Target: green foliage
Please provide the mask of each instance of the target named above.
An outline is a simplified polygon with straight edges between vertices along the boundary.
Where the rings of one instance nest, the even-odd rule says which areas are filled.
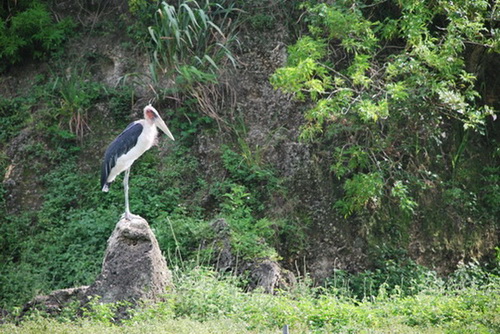
[[[67,153],[58,157],[58,167],[49,172],[39,171],[40,175],[31,175],[40,179],[46,190],[43,197],[43,204],[39,210],[25,212],[21,214],[5,214],[4,222],[1,226],[2,267],[0,276],[4,284],[0,286],[1,307],[25,302],[36,294],[59,288],[64,288],[91,283],[99,271],[106,242],[118,215],[116,207],[108,200],[95,191],[97,177],[94,173],[90,174],[75,173],[77,166],[76,160]],[[46,149],[42,149],[44,157],[53,154]]]
[[[450,134],[450,125],[459,124],[466,130],[464,138],[444,159],[455,170],[466,148],[468,132],[484,133],[486,118],[494,113],[491,108],[481,104],[474,74],[467,72],[464,57],[465,45],[479,45],[493,51],[497,42],[489,28],[488,18],[493,10],[486,1],[431,2],[397,1],[370,3],[360,0],[346,0],[333,3],[304,2],[301,6],[305,11],[304,20],[308,24],[309,34],[301,36],[288,50],[289,56],[285,67],[277,69],[270,79],[274,87],[293,94],[297,99],[310,101],[313,106],[304,115],[306,122],[302,129],[301,139],[318,143],[332,142],[334,154],[332,170],[344,183],[345,197],[336,203],[336,207],[346,216],[371,208],[376,212],[387,211],[385,203],[398,204],[400,211],[412,215],[417,207],[416,195],[428,185],[434,162],[425,157],[441,154],[439,148]]]
[[[241,186],[245,187],[249,193],[249,196],[241,196],[242,198],[247,197],[246,205],[257,213],[263,210],[265,200],[269,198],[273,191],[279,191],[278,180],[272,167],[262,162],[262,158],[259,158],[258,148],[253,150],[239,140],[239,153],[235,148],[234,150],[227,146],[222,146],[222,162],[224,167],[230,176],[220,186],[228,193],[228,189],[236,185],[236,187]],[[226,197],[229,195],[221,195]]]
[[[131,13],[136,15],[141,14],[141,12],[149,8],[154,1],[155,3],[155,0],[128,0],[128,6],[129,10]]]
[[[447,282],[448,286],[453,289],[479,289],[485,286],[493,285],[499,282],[500,278],[500,263],[497,258],[494,264],[493,270],[488,271],[475,260],[468,263],[461,263],[455,271],[448,277]]]
[[[178,140],[188,148],[196,139],[196,135],[205,129],[210,127],[214,124],[213,119],[206,115],[200,115],[197,109],[197,105],[198,101],[193,98],[184,101],[182,105],[174,109],[176,110],[169,110],[170,118],[169,126],[171,125],[173,129],[176,129],[176,141]]]
[[[176,316],[184,317],[187,316],[192,319],[200,321],[204,321],[218,318],[222,314],[229,314],[233,313],[239,308],[242,301],[241,297],[240,290],[235,283],[236,277],[232,276],[218,278],[220,277],[216,272],[202,268],[196,268],[184,274],[179,278],[176,288],[182,298],[177,299],[174,306]]]
[[[228,172],[228,176],[224,181],[207,184],[201,179],[196,180],[198,164],[181,150],[177,154],[173,152],[166,157],[165,169],[160,169],[160,176],[155,168],[148,168],[148,162],[143,160],[137,163],[136,172],[131,178],[131,198],[136,199],[131,203],[132,211],[154,219],[152,226],[162,249],[166,252],[170,261],[181,267],[187,263],[202,264],[212,263],[217,254],[213,254],[213,249],[206,243],[215,238],[209,221],[213,218],[220,217],[226,219],[229,225],[230,240],[233,254],[243,259],[252,259],[256,257],[278,257],[273,247],[281,222],[259,217],[264,208],[261,203],[276,189],[276,180],[271,170],[266,166],[258,166],[246,163],[244,157],[225,146],[222,156],[223,163]],[[182,196],[186,194],[196,194],[197,191],[199,196],[208,193],[214,202],[210,207],[215,207],[207,213],[200,207],[196,207],[196,201],[182,202]],[[151,180],[157,180],[154,184],[159,188],[150,189]],[[134,188],[141,189],[134,194]],[[142,200],[145,194],[148,194],[146,199]],[[186,188],[190,183],[192,188]],[[147,152],[145,158],[150,156]],[[140,205],[135,206],[134,202]]]
[[[426,291],[436,289],[440,289],[446,284],[443,280],[437,276],[436,272],[432,271],[425,267],[417,264],[408,256],[404,250],[393,250],[382,247],[377,254],[375,258],[374,269],[355,274],[351,274],[338,270],[331,282],[333,288],[338,289],[340,288],[340,292],[350,295],[359,300],[378,298],[384,298],[388,296],[398,296],[402,297],[411,296]]]
[[[169,215],[165,214],[159,216],[156,223],[152,227],[161,249],[165,252],[167,258],[170,264],[180,268],[184,268],[192,265],[207,264],[212,260],[211,249],[199,249],[203,245],[204,241],[212,237],[213,232],[210,228],[209,223],[205,220],[193,216],[189,216],[180,212]]]
[[[395,182],[393,187],[391,191],[391,195],[399,201],[399,206],[401,210],[405,213],[410,215],[414,213],[415,208],[417,207],[417,203],[409,196],[409,192],[408,187],[401,181],[399,180]]]
[[[52,164],[49,172],[44,165],[35,177],[41,182],[44,189],[41,207],[36,211],[27,212],[20,216],[5,214],[4,224],[0,224],[0,245],[2,249],[0,273],[1,308],[24,303],[35,295],[59,288],[90,284],[99,272],[107,239],[123,211],[123,192],[120,178],[113,184],[109,193],[100,193],[98,185],[98,167],[86,172],[78,169],[79,160],[73,149],[75,142],[70,147],[51,146],[49,150],[42,145],[31,148],[38,159],[49,160]],[[193,254],[207,234],[203,228],[208,223],[196,218],[199,208],[185,203],[187,197],[195,193],[198,186],[197,161],[191,154],[187,156],[181,147],[178,151],[174,150],[163,160],[154,149],[146,153],[135,163],[130,182],[131,210],[149,220],[163,250],[175,257],[179,248],[187,259]],[[168,218],[172,220],[182,244],[176,244],[172,239]]]
[[[100,303],[100,297],[93,297],[87,304],[83,310],[83,317],[89,318],[92,322],[99,323],[104,327],[109,326],[116,322],[115,318],[119,310],[119,309],[128,307],[132,306],[128,302],[106,303]]]
[[[287,0],[255,0],[251,2],[243,0],[238,0],[235,2],[242,11],[242,19],[249,24],[253,32],[265,32],[276,28],[280,24],[289,24],[291,20],[291,11],[288,9],[295,7],[293,1]]]
[[[499,284],[498,278],[491,277],[482,285],[471,288],[446,287],[430,284],[420,292],[405,294],[399,289],[387,289],[387,284],[360,301],[339,294],[335,288],[312,287],[307,280],[301,281],[295,290],[280,291],[275,295],[264,294],[259,291],[249,293],[240,289],[241,281],[231,276],[222,275],[201,266],[175,275],[176,289],[165,296],[163,301],[151,305],[144,304],[131,314],[130,318],[117,325],[112,322],[115,314],[122,304],[100,304],[98,300],[93,300],[87,308],[83,318],[74,318],[68,323],[67,318],[51,319],[37,313],[19,323],[8,322],[0,325],[1,332],[60,333],[74,332],[83,333],[149,333],[153,332],[170,333],[204,333],[208,331],[219,333],[277,333],[286,323],[293,332],[336,333],[364,333],[368,329],[379,332],[423,333],[448,332],[459,333],[463,332],[486,333],[496,332],[500,327],[498,312],[499,303],[496,292]]]
[[[350,216],[353,212],[360,211],[368,205],[373,208],[377,208],[380,202],[380,198],[382,193],[383,181],[380,174],[375,173],[365,174],[359,173],[361,174],[355,174],[352,178],[347,180],[344,185],[345,194],[344,199],[336,202],[335,205],[345,216]]]
[[[236,41],[235,31],[237,23],[238,11],[234,6],[233,2],[224,0],[215,2],[189,0],[179,1],[173,4],[164,1],[160,3],[149,26],[146,46],[149,50],[151,59],[149,80],[154,84],[149,84],[158,99],[174,96],[176,100],[190,108],[194,108],[197,114],[193,121],[198,122],[198,118],[208,117],[220,123],[226,122],[220,115],[223,108],[228,108],[221,97],[229,88],[228,84],[219,82],[220,74],[228,71],[235,66],[236,61],[231,50]]]
[[[28,98],[20,98],[7,99],[5,98],[0,98],[0,144],[7,143],[10,139],[14,137],[31,121],[32,115],[30,110],[35,101]]]
[[[14,2],[9,8],[9,12],[0,12],[2,21],[0,23],[0,59],[2,63],[0,70],[4,70],[6,65],[18,63],[26,57],[32,57],[35,59],[43,58],[47,54],[59,51],[63,43],[74,29],[75,25],[71,20],[67,18],[55,23],[49,10],[44,4],[37,1],[20,1],[20,3]]]
[[[276,18],[272,16],[273,15],[267,13],[265,14],[261,13],[256,15],[250,16],[250,23],[253,28],[257,31],[262,31],[269,30],[274,28],[276,24]]]
[[[500,214],[500,209],[497,203],[500,203],[500,167],[484,167],[484,172],[483,170],[482,176],[484,183],[483,190],[484,194],[483,198],[486,206],[492,213],[497,215]]]
[[[230,15],[235,10],[231,7],[225,8],[220,4],[207,1],[198,2],[193,0],[179,2],[177,6],[162,2],[155,16],[156,21],[154,25],[149,27],[149,31],[153,48],[151,53],[153,62],[151,69],[152,78],[157,82],[162,79],[172,80],[185,89],[189,89],[197,83],[215,82],[218,68],[228,60],[234,63],[234,58],[228,48],[233,40]]]
[[[188,193],[194,194],[187,205],[181,203],[176,207],[166,209],[174,215],[163,214],[158,218],[162,226],[155,226],[156,233],[159,237],[162,247],[177,264],[179,260],[189,261],[193,260],[197,263],[209,263],[217,256],[206,242],[213,239],[213,232],[209,225],[210,220],[218,217],[226,219],[229,224],[232,251],[238,258],[249,259],[268,256],[277,259],[277,254],[273,247],[281,222],[262,218],[263,212],[267,209],[266,203],[273,193],[279,190],[278,182],[272,168],[264,162],[262,155],[265,147],[249,145],[246,141],[246,130],[242,122],[239,128],[234,127],[235,141],[235,148],[224,145],[221,148],[221,167],[225,171],[222,178],[217,177],[209,181],[198,178],[197,188],[178,191],[177,196]],[[172,122],[180,131],[181,143],[188,146],[199,128],[210,122],[209,117],[196,117],[191,108],[187,107],[176,111]],[[185,169],[189,165],[185,160],[190,153],[180,148],[180,154],[172,158],[174,166]],[[167,170],[172,170],[172,163],[169,162]],[[159,198],[165,202],[167,196],[163,195]],[[186,123],[183,114],[191,123]],[[152,177],[145,171],[146,178]],[[180,180],[179,176],[173,180]]]
[[[52,89],[50,97],[51,101],[48,114],[58,121],[61,129],[68,129],[70,133],[81,139],[89,131],[88,120],[88,112],[93,106],[98,97],[100,97],[102,86],[86,77],[86,70],[77,71],[73,69],[66,76],[58,77],[51,83]]]
[[[222,162],[229,175],[225,181],[217,184],[211,191],[220,203],[220,215],[228,220],[231,228],[232,246],[236,253],[243,258],[248,259],[259,257],[266,257],[276,258],[277,254],[273,247],[280,222],[263,218],[258,218],[265,208],[264,203],[271,197],[273,192],[279,191],[277,180],[271,168],[264,164],[257,163],[259,159],[255,160],[248,155],[240,154],[228,147],[223,147]],[[243,145],[241,149],[247,147]],[[249,153],[249,150],[243,151]]]
[[[271,82],[275,87],[279,87],[284,91],[290,93],[294,93],[299,100],[303,100],[306,93],[315,98],[324,93],[331,88],[331,79],[328,75],[328,70],[320,61],[326,54],[326,43],[321,40],[316,40],[310,37],[306,36],[298,40],[295,45],[289,47],[290,56],[288,60],[288,67],[278,69],[275,74],[271,77]]]
[[[109,98],[109,107],[110,113],[117,125],[118,126],[125,127],[129,121],[129,116],[130,112],[133,108],[135,101],[134,91],[131,86],[121,85],[113,89],[107,88],[107,95]]]
[[[221,204],[221,217],[227,217],[231,230],[231,242],[232,250],[238,255],[247,260],[258,258],[267,257],[277,259],[277,253],[269,244],[275,236],[276,230],[272,227],[275,227],[275,223],[266,218],[258,219],[253,217],[251,208],[247,205],[250,199],[250,193],[247,192],[245,187],[233,183],[230,187],[230,192],[224,194],[225,199]]]

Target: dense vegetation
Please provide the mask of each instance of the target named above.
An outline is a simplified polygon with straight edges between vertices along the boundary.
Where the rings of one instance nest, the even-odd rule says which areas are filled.
[[[481,97],[476,75],[467,71],[466,67],[480,66],[464,56],[465,52],[476,47],[488,53],[499,52],[499,40],[495,33],[495,21],[490,17],[493,9],[487,1],[430,2],[408,1],[391,1],[369,6],[362,1],[337,1],[333,4],[307,2],[302,5],[305,11],[303,18],[309,31],[288,48],[289,56],[286,67],[278,69],[271,79],[273,85],[293,94],[296,99],[312,101],[312,106],[305,114],[306,123],[302,128],[301,139],[322,145],[326,144],[332,155],[331,171],[343,184],[344,196],[333,205],[345,216],[370,208],[371,213],[380,216],[379,221],[393,220],[395,225],[382,228],[400,230],[419,212],[417,208],[423,197],[428,197],[430,189],[439,189],[443,201],[454,206],[462,206],[462,214],[469,215],[475,224],[484,224],[497,219],[499,213],[491,200],[499,196],[496,179],[498,175],[498,137],[488,123],[495,118],[494,110]],[[486,137],[485,149],[491,153],[481,157],[480,166],[467,159],[475,153],[467,148],[472,144],[481,145],[481,135]]]
[[[7,1],[0,9],[0,70],[4,76],[16,76],[23,65],[44,64],[24,89],[0,96],[0,216],[0,307],[10,313],[0,330],[10,332],[207,332],[274,332],[287,323],[296,332],[468,332],[487,333],[500,331],[498,291],[500,287],[500,250],[498,246],[500,187],[500,133],[494,112],[500,103],[488,97],[498,88],[485,71],[499,50],[498,9],[492,1],[325,1],[260,0],[249,6],[245,1],[160,1],[130,0],[114,26],[108,19],[115,2],[77,1],[79,12],[94,18],[89,28],[84,18],[69,11],[54,15],[58,7],[52,0]],[[230,226],[231,249],[241,262],[263,257],[295,265],[311,244],[315,226],[326,222],[312,222],[312,213],[301,208],[282,210],[275,197],[296,201],[302,195],[266,156],[266,148],[248,142],[249,127],[226,79],[238,71],[238,54],[244,51],[237,34],[267,34],[285,25],[289,31],[286,62],[267,78],[271,84],[294,100],[305,114],[297,142],[309,148],[312,166],[335,181],[321,185],[323,193],[335,194],[330,210],[340,226],[354,225],[365,240],[370,264],[361,273],[337,269],[317,288],[304,268],[288,267],[300,276],[297,286],[273,295],[246,291],[245,279],[213,270],[217,253],[211,221],[222,216]],[[96,299],[77,320],[78,310],[69,308],[53,319],[37,311],[17,323],[21,305],[40,292],[92,283],[99,271],[106,242],[122,210],[123,196],[119,179],[108,194],[98,192],[99,151],[132,119],[131,110],[139,110],[144,101],[153,99],[177,138],[175,145],[163,141],[134,164],[130,193],[131,211],[148,219],[175,275],[177,290],[159,304],[143,306],[118,325],[114,321],[114,310],[121,305],[101,305]],[[147,71],[126,73],[115,86],[107,84],[96,74],[102,55],[95,51],[71,49],[83,39],[115,38],[119,34],[122,48],[149,60]],[[459,254],[464,263],[446,278],[410,258],[408,246],[416,229],[434,252]],[[222,137],[211,162],[196,150],[201,136]],[[432,258],[421,261],[432,266]],[[280,22],[286,16],[291,23]]]
[[[0,23],[0,59],[2,64],[0,70],[4,70],[7,65],[14,64],[30,58],[40,59],[45,57],[49,54],[61,50],[62,43],[70,37],[75,24],[69,19],[65,19],[58,22],[54,22],[52,15],[45,3],[39,1],[25,0],[4,3],[0,9],[0,18],[2,19]]]

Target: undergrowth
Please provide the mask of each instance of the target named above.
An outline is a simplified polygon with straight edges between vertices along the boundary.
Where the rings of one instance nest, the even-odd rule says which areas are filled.
[[[84,311],[84,317],[75,317],[71,308],[57,317],[49,317],[42,312],[36,311],[16,325],[12,322],[15,317],[0,327],[2,333],[40,333],[48,331],[52,333],[63,333],[69,331],[79,333],[148,333],[152,332],[165,333],[268,333],[279,331],[286,324],[292,333],[367,333],[380,332],[403,333],[473,333],[491,333],[500,331],[500,300],[496,297],[500,286],[500,277],[485,272],[474,264],[459,269],[458,276],[462,276],[467,272],[473,276],[481,272],[486,278],[480,286],[470,287],[474,279],[467,283],[454,276],[440,286],[430,286],[414,296],[388,291],[382,286],[368,298],[356,299],[337,293],[336,287],[312,287],[307,279],[301,279],[294,288],[271,295],[256,291],[249,293],[242,290],[240,278],[220,274],[204,267],[196,267],[182,272],[174,271],[176,290],[170,294],[165,295],[163,301],[154,304],[146,303],[132,311],[127,319],[117,322],[113,316],[119,304],[101,304],[96,300],[90,303]]]

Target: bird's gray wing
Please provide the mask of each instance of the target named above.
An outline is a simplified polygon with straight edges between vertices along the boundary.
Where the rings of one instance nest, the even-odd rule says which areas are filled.
[[[133,147],[137,144],[138,139],[143,130],[142,123],[135,122],[128,125],[126,129],[110,144],[105,153],[104,158],[101,169],[101,189],[107,184],[107,179],[112,169],[115,165],[118,158],[122,155],[126,153]]]

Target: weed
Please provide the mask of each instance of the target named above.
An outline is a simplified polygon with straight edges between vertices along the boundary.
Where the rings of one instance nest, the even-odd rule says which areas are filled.
[[[90,129],[88,125],[88,112],[92,105],[101,94],[101,85],[94,82],[85,76],[85,69],[80,70],[70,69],[69,73],[64,76],[56,78],[52,84],[52,92],[51,97],[57,101],[50,109],[49,114],[59,121],[59,126],[67,129],[73,134],[81,140]],[[66,122],[66,126],[62,125]]]

